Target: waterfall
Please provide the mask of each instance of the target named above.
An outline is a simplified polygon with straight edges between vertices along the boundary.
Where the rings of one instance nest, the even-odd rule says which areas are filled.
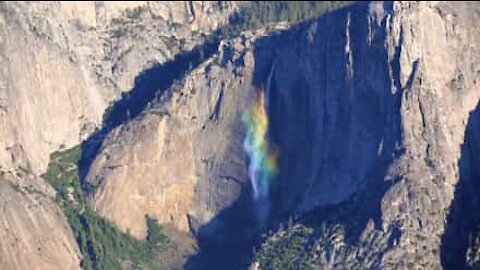
[[[258,89],[255,97],[244,113],[242,119],[246,127],[246,136],[244,142],[244,148],[249,157],[249,175],[253,191],[253,197],[257,204],[256,208],[259,222],[261,226],[265,225],[268,216],[269,208],[269,195],[272,182],[278,173],[277,160],[277,153],[276,149],[268,140],[268,128],[269,124],[268,113],[268,101],[270,93],[271,82],[274,66],[273,64],[267,81],[266,90]]]
[[[271,88],[271,81],[274,73],[275,65],[276,67],[276,62],[273,62],[272,66],[271,67],[267,81],[266,89],[266,93],[265,97],[266,101],[265,101],[267,113],[268,113],[269,107],[270,94]]]

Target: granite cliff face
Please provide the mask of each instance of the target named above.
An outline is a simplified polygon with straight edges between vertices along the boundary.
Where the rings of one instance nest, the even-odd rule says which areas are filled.
[[[458,185],[475,185],[479,175],[471,171],[465,172],[465,150],[475,146],[464,146],[474,139],[466,139],[466,124],[475,120],[470,114],[478,103],[480,91],[477,83],[478,69],[475,64],[480,56],[478,46],[479,33],[474,21],[478,16],[479,5],[468,3],[455,5],[444,3],[373,3],[326,17],[292,34],[286,34],[274,57],[276,93],[273,89],[271,119],[281,119],[272,125],[281,152],[278,196],[276,204],[284,211],[310,212],[306,222],[344,226],[348,252],[341,246],[331,246],[323,267],[334,264],[372,268],[403,268],[407,267],[448,268],[458,266],[465,257],[467,236],[462,234],[462,240],[446,236],[446,227],[458,234],[462,231],[451,219],[458,196]],[[472,211],[462,211],[466,226],[474,226],[476,218],[476,202],[470,194],[468,205]],[[475,157],[468,157],[469,162],[474,162]]]
[[[346,242],[353,246],[350,251],[331,259],[334,263],[351,262],[350,266],[393,268],[400,267],[451,268],[466,257],[454,247],[452,251],[449,243],[460,240],[452,238],[445,240],[445,230],[451,226],[451,212],[458,193],[454,191],[459,183],[479,181],[474,173],[464,173],[465,166],[461,160],[465,159],[466,126],[479,100],[478,69],[474,63],[479,59],[478,39],[479,33],[473,22],[478,16],[478,5],[466,3],[455,5],[444,3],[395,3],[375,3],[326,18],[290,36],[303,40],[294,46],[280,46],[277,59],[277,95],[272,103],[278,104],[272,113],[272,119],[283,119],[272,127],[278,131],[277,140],[282,150],[278,204],[303,212],[313,210],[313,218],[328,224],[345,226]],[[475,216],[475,211],[464,211],[465,219]],[[452,265],[445,258],[451,257],[458,261]],[[341,247],[332,247],[336,252],[342,254]],[[286,179],[296,179],[295,185]],[[338,205],[330,211],[328,205]],[[333,263],[327,258],[325,266]],[[339,32],[346,34],[337,38]],[[302,158],[302,163],[293,162]],[[280,44],[293,44],[287,41]]]
[[[202,39],[235,9],[236,3],[190,2],[131,2],[123,3],[91,2],[86,4],[62,3],[0,3],[0,56],[3,62],[0,93],[0,148],[1,192],[3,200],[2,227],[16,237],[0,243],[0,263],[8,268],[28,268],[35,264],[46,269],[60,265],[78,268],[79,255],[63,216],[51,201],[52,191],[36,176],[45,170],[49,154],[62,146],[69,147],[85,139],[82,175],[91,204],[98,213],[112,221],[122,230],[140,238],[145,236],[144,214],[151,215],[164,224],[171,224],[185,235],[194,234],[200,250],[184,264],[187,269],[225,269],[248,264],[254,246],[260,245],[265,229],[275,229],[288,218],[312,227],[312,266],[330,268],[406,268],[451,269],[465,264],[478,265],[478,241],[468,241],[478,236],[479,214],[476,193],[478,189],[477,151],[479,86],[477,81],[480,71],[479,28],[480,7],[477,3],[419,2],[383,2],[359,3],[298,26],[261,29],[218,44],[202,43]],[[278,151],[278,171],[265,201],[253,200],[248,168],[250,160],[244,150],[245,124],[241,119],[259,91],[264,91],[268,117],[268,140]],[[34,239],[41,249],[30,246],[25,250],[31,259],[23,262],[15,256],[25,243],[24,239]],[[48,233],[52,227],[65,228],[53,236]],[[318,229],[325,225],[329,228],[343,227],[343,231]],[[104,109],[117,99],[103,119]],[[39,229],[25,230],[29,225]],[[336,239],[325,244],[323,239]]]
[[[50,153],[61,148],[68,148],[79,143],[100,127],[105,109],[124,92],[128,92],[134,85],[135,77],[143,70],[157,63],[165,62],[181,51],[189,49],[202,41],[207,34],[225,20],[238,4],[227,2],[221,3],[188,1],[179,3],[167,2],[90,2],[9,2],[0,4],[0,57],[2,64],[0,71],[0,169],[2,201],[1,232],[6,234],[0,245],[0,263],[2,269],[55,269],[78,269],[80,254],[62,213],[52,200],[53,192],[38,175],[45,172]]]
[[[14,167],[19,151],[24,151],[33,172],[39,173],[45,170],[49,154],[61,146],[69,147],[86,138],[101,122],[103,113],[107,106],[123,92],[129,91],[134,85],[135,76],[152,64],[165,62],[181,50],[187,50],[202,40],[202,36],[222,23],[236,4],[193,3],[187,2],[179,4],[147,2],[29,3],[2,3],[2,55],[3,63],[2,120],[8,128],[2,129],[2,140],[1,167],[4,172]]]
[[[51,189],[40,187],[35,183],[42,180],[31,176],[23,176],[23,180],[32,183],[27,186],[21,185],[13,185],[2,178],[0,182],[0,212],[2,221],[0,225],[0,236],[2,240],[0,252],[0,265],[5,269],[39,269],[79,269],[80,255],[68,223],[64,220],[62,211],[51,198]]]
[[[441,257],[447,251],[442,243],[457,185],[462,179],[460,160],[470,113],[478,103],[480,92],[477,82],[479,59],[478,5],[471,3],[450,4],[446,3],[375,2],[368,4],[359,4],[327,15],[313,22],[283,30],[244,36],[224,44],[216,54],[158,97],[142,115],[109,133],[86,178],[97,187],[90,200],[99,212],[140,236],[145,232],[137,217],[124,215],[125,211],[153,214],[164,222],[172,223],[182,230],[189,229],[205,240],[205,251],[222,241],[225,251],[236,240],[220,236],[233,219],[244,235],[255,235],[254,208],[247,171],[248,159],[242,149],[244,128],[240,116],[259,88],[268,89],[270,139],[279,149],[279,172],[270,196],[272,225],[289,215],[334,225],[344,225],[350,249],[331,260],[339,265],[358,255],[352,266],[392,268],[413,266],[439,268],[447,265]],[[220,240],[207,239],[211,232],[218,232]]]
[[[176,84],[142,115],[125,125],[119,127],[109,134],[104,143],[101,153],[96,158],[87,177],[93,186],[99,186],[91,199],[98,212],[116,221],[120,228],[131,230],[132,234],[139,236],[144,235],[145,225],[137,221],[147,213],[156,216],[163,222],[172,222],[184,231],[189,231],[189,219],[199,218],[204,221],[212,218],[219,210],[228,205],[237,197],[242,187],[248,185],[241,145],[243,132],[239,121],[248,93],[248,81],[243,82],[235,79],[230,68],[224,70],[211,61],[207,61],[198,69],[190,73],[187,79]],[[126,212],[133,214],[125,216]]]

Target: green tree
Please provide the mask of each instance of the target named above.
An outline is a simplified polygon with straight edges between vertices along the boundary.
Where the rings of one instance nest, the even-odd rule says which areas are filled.
[[[86,270],[107,269],[122,269],[122,262],[129,261],[134,267],[144,269],[155,269],[154,261],[155,257],[167,248],[170,243],[166,236],[162,233],[161,227],[155,219],[146,217],[147,233],[147,240],[140,240],[133,238],[130,234],[119,231],[113,223],[97,215],[86,202],[78,174],[77,162],[81,154],[81,148],[78,146],[70,149],[52,154],[47,172],[43,176],[56,190],[56,201],[62,207],[82,254],[81,267]]]
[[[150,249],[155,250],[159,248],[163,247],[169,242],[167,237],[163,234],[161,226],[158,223],[157,219],[151,217],[147,215],[145,216],[147,228],[147,235],[146,240],[148,245]]]

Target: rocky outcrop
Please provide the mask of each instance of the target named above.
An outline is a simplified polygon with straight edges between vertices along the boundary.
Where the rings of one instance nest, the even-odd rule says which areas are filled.
[[[133,235],[142,236],[145,232],[145,224],[137,221],[147,213],[156,217],[163,223],[171,222],[184,231],[190,231],[189,222],[207,221],[222,209],[228,206],[237,198],[243,187],[248,185],[242,150],[242,129],[240,118],[251,87],[248,79],[242,79],[243,68],[230,64],[224,68],[219,67],[219,57],[213,57],[191,72],[185,80],[178,82],[160,96],[156,102],[137,118],[111,132],[106,139],[87,176],[87,180],[97,188],[92,197],[92,202],[99,213],[115,221],[121,229],[130,230]]]
[[[279,149],[279,172],[271,199],[273,220],[289,215],[301,216],[308,212],[326,222],[344,225],[348,240],[354,242],[365,255],[360,263],[363,267],[402,268],[418,265],[427,268],[441,268],[440,248],[449,209],[459,177],[459,162],[468,116],[479,100],[480,92],[477,82],[479,56],[477,18],[478,5],[471,3],[451,4],[447,3],[376,2],[368,4],[358,4],[323,17],[316,21],[263,37],[242,37],[226,45],[218,54],[160,97],[158,101],[141,116],[113,131],[105,142],[89,173],[88,180],[97,187],[92,196],[92,202],[98,211],[113,220],[125,230],[129,229],[142,236],[144,228],[137,217],[124,215],[125,211],[152,213],[163,222],[172,222],[183,229],[201,224],[216,227],[223,214],[243,192],[250,193],[246,169],[248,162],[241,147],[243,132],[240,116],[256,88],[270,88],[268,96],[271,140]],[[339,211],[326,211],[334,204]]]

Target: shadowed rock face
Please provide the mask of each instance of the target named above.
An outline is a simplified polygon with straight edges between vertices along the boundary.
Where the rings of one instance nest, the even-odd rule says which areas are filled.
[[[470,113],[465,132],[465,139],[462,145],[461,158],[458,163],[459,169],[459,181],[456,186],[453,200],[451,204],[447,218],[445,232],[442,238],[441,252],[442,266],[446,269],[465,269],[469,267],[475,270],[478,265],[478,255],[480,250],[478,244],[478,239],[480,224],[480,204],[478,196],[480,189],[479,153],[480,147],[480,108],[478,104],[477,107]]]
[[[408,267],[412,265],[421,265],[428,268],[440,268],[440,241],[445,228],[446,214],[454,196],[453,188],[459,180],[461,149],[465,137],[464,130],[470,112],[478,102],[480,91],[476,78],[479,69],[473,63],[480,61],[480,51],[477,45],[479,33],[473,22],[478,15],[479,5],[464,3],[453,5],[442,3],[395,3],[365,4],[329,15],[313,23],[258,42],[257,59],[264,59],[265,67],[259,67],[258,81],[266,80],[265,72],[273,63],[275,67],[270,98],[273,139],[280,149],[278,186],[274,206],[279,212],[300,214],[314,209],[323,219],[317,217],[317,221],[344,225],[350,242],[360,245],[360,253],[368,251],[366,257],[362,257],[364,267]],[[393,245],[389,239],[395,235],[397,244]]]
[[[219,51],[169,88],[136,118],[113,129],[106,137],[88,172],[87,181],[93,185],[91,201],[99,213],[111,219],[124,230],[130,229],[137,237],[145,234],[141,217],[147,212],[165,223],[172,223],[182,230],[194,232],[199,241],[200,252],[187,263],[186,267],[216,269],[241,265],[250,256],[262,230],[254,220],[256,205],[252,200],[247,171],[248,160],[242,147],[244,132],[241,116],[259,88],[268,88],[270,141],[279,148],[279,173],[273,184],[270,198],[271,226],[289,215],[300,216],[308,212],[316,221],[345,225],[349,245],[355,245],[360,249],[357,263],[366,268],[405,268],[417,265],[426,268],[441,268],[440,247],[447,215],[459,177],[459,161],[468,115],[478,102],[480,91],[477,83],[479,55],[478,5],[473,3],[445,3],[375,2],[355,5],[311,22],[261,37],[262,31],[220,45]]]
[[[454,196],[453,188],[459,180],[461,149],[465,136],[464,132],[469,113],[477,103],[480,93],[476,78],[479,69],[474,67],[480,56],[478,45],[479,33],[473,22],[478,15],[479,5],[464,3],[455,6],[444,3],[371,3],[324,17],[312,24],[270,39],[276,45],[274,50],[265,45],[264,53],[258,51],[258,57],[266,55],[267,62],[275,64],[270,117],[274,123],[272,127],[275,141],[280,149],[278,192],[275,204],[280,212],[295,213],[309,212],[313,208],[322,218],[316,220],[345,226],[349,241],[360,245],[360,253],[368,250],[366,257],[359,257],[365,267],[408,267],[414,264],[429,268],[440,268],[440,241],[445,229],[446,215]],[[395,246],[389,239],[396,234]],[[368,226],[370,220],[375,226]]]
[[[388,44],[393,37],[387,34],[388,13],[389,9],[382,6],[376,7],[372,5],[370,9],[380,9],[379,13],[370,10],[368,5],[361,5],[329,15],[311,24],[272,39],[272,43],[277,44],[271,62],[273,66],[273,81],[270,93],[271,102],[272,136],[280,150],[279,161],[278,196],[276,204],[286,211],[298,210],[306,211],[316,206],[340,203],[369,185],[372,177],[382,177],[381,167],[390,162],[397,154],[395,146],[399,144],[400,136],[400,117],[399,112],[400,100],[403,89],[394,87],[392,64],[399,60],[394,58],[394,47],[390,55]],[[261,47],[257,53],[259,58],[263,55]]]

